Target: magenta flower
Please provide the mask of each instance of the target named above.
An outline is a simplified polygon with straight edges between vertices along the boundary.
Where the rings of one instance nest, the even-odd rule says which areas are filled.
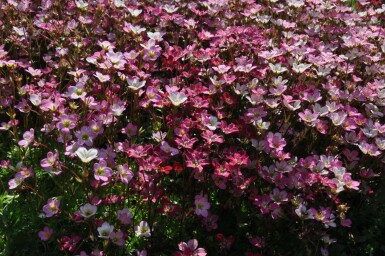
[[[204,248],[198,248],[198,242],[196,239],[192,239],[187,242],[182,242],[178,244],[179,250],[182,252],[176,252],[172,255],[177,256],[206,256],[207,254]]]
[[[65,236],[59,239],[59,240],[62,245],[60,248],[61,251],[67,250],[71,252],[75,251],[77,245],[81,239],[81,237],[77,235],[72,235],[71,237]]]
[[[50,228],[46,226],[43,230],[39,231],[38,236],[39,234],[39,236],[42,241],[46,241],[50,239],[53,233],[53,229]]]
[[[57,128],[61,130],[60,131],[65,133],[69,133],[70,130],[76,127],[76,122],[77,124],[78,117],[76,114],[70,115],[69,115],[64,114],[60,115],[60,120],[56,125]]]
[[[49,200],[48,198],[47,204],[43,206],[43,210],[47,218],[51,217],[58,213],[59,211],[60,201],[56,199],[50,198]]]

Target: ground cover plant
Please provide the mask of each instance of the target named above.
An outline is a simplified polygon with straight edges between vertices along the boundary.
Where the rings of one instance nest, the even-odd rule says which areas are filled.
[[[5,255],[248,255],[384,255],[385,205],[384,159],[385,140],[385,5],[378,1],[265,0],[148,1],[122,0],[6,0],[0,2],[0,180],[0,252]]]

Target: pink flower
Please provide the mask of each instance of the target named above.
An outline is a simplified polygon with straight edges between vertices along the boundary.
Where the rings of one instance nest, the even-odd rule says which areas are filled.
[[[162,151],[163,151],[171,156],[175,156],[175,155],[179,154],[179,150],[170,146],[166,141],[162,141],[161,146],[162,147],[160,147]]]
[[[128,208],[123,208],[125,209],[119,210],[118,209],[117,216],[119,220],[122,224],[127,225],[131,223],[132,215],[132,214]]]
[[[201,194],[195,196],[195,204],[196,208],[195,210],[195,214],[200,215],[206,218],[208,215],[208,210],[210,207],[210,203],[208,202],[208,198],[206,193],[204,196],[202,191]]]
[[[72,99],[84,99],[87,93],[86,92],[84,88],[84,84],[82,83],[78,83],[74,86],[70,86],[68,87],[68,91],[67,95]]]
[[[343,174],[343,180],[345,184],[345,185],[348,189],[359,190],[359,188],[360,182],[352,180],[351,175],[350,173],[347,173]]]
[[[132,171],[130,169],[127,164],[123,164],[125,165],[119,165],[118,168],[118,172],[120,179],[123,182],[121,183],[128,184],[130,182],[134,175]]]
[[[52,171],[57,175],[61,173],[61,169],[59,164],[57,160],[58,160],[59,155],[56,151],[55,155],[53,152],[48,152],[47,154],[47,158],[41,160],[40,164],[43,169],[48,172],[50,172]]]
[[[123,232],[120,231],[116,232],[112,231],[110,234],[109,238],[110,238],[113,243],[119,246],[123,246],[125,243],[124,235]]]
[[[182,252],[176,252],[172,255],[177,256],[203,256],[207,255],[207,254],[204,248],[198,248],[198,242],[196,239],[192,239],[187,242],[182,242],[178,244],[179,250]]]
[[[286,147],[286,142],[284,138],[283,139],[280,133],[276,133],[274,134],[271,132],[269,132],[266,139],[270,148],[273,149],[277,149],[275,150],[282,151],[284,147],[285,145]]]
[[[39,231],[38,236],[39,234],[39,236],[42,241],[46,241],[50,239],[53,233],[53,229],[50,228],[46,226],[43,230]]]
[[[129,137],[128,138],[134,137],[133,136],[137,135],[138,128],[136,127],[138,126],[136,126],[131,123],[129,123],[126,127],[122,128],[121,132],[125,134]]]
[[[34,140],[34,130],[32,127],[30,130],[25,132],[23,135],[23,140],[21,140],[17,143],[22,147],[28,147]]]
[[[60,200],[49,198],[47,204],[43,206],[43,210],[47,218],[51,217],[58,213],[59,212]]]
[[[23,174],[22,176],[22,173],[18,172],[12,180],[11,178],[8,182],[9,188],[11,190],[16,188],[21,185],[25,178]]]
[[[61,251],[67,250],[71,252],[75,251],[76,247],[76,246],[81,239],[81,237],[77,235],[72,235],[71,237],[65,236],[61,238],[59,240],[62,245],[60,248]]]
[[[301,119],[307,123],[315,123],[317,121],[318,115],[317,113],[312,113],[309,109],[305,109],[305,111],[298,114]]]
[[[80,130],[81,131],[77,131],[75,134],[78,139],[78,141],[77,141],[79,145],[84,145],[84,144],[88,146],[92,146],[93,144],[93,138],[94,134],[92,130],[88,127],[87,126],[83,126]]]
[[[112,169],[108,167],[106,161],[102,160],[98,163],[95,163],[94,166],[94,176],[95,180],[105,181],[103,182],[105,182],[109,180],[109,179],[112,175]]]

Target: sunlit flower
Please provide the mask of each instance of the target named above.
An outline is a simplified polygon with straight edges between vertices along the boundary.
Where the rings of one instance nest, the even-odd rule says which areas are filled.
[[[176,106],[178,106],[183,103],[187,100],[187,96],[182,92],[174,92],[170,93],[168,97],[173,105]]]
[[[75,151],[75,154],[79,157],[82,162],[87,163],[91,161],[97,157],[98,155],[98,150],[93,148],[92,148],[88,150],[82,146]]]
[[[151,235],[151,231],[149,226],[147,222],[145,221],[141,221],[138,226],[135,226],[135,230],[136,236],[141,237],[150,237]]]
[[[48,218],[53,216],[59,212],[60,201],[56,199],[50,198],[47,203],[47,204],[43,206],[43,210],[45,214],[46,217]]]

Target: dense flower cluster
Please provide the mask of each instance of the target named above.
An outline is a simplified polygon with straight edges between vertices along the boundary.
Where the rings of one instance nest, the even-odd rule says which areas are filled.
[[[48,245],[55,249],[73,252],[79,255],[107,255],[107,250],[142,255],[206,255],[206,250],[198,247],[197,236],[200,245],[222,253],[274,254],[274,223],[284,222],[293,228],[289,231],[307,242],[306,250],[327,254],[334,230],[355,225],[349,217],[350,195],[356,193],[366,194],[371,191],[369,181],[384,164],[385,136],[385,7],[362,1],[358,10],[336,0],[238,1],[232,0],[179,1],[105,0],[9,0],[0,2],[0,99],[1,129],[12,141],[11,155],[1,165],[8,170],[9,189],[17,193],[29,190],[36,194],[35,205],[40,208],[44,222],[36,232],[42,241],[57,241]]]

